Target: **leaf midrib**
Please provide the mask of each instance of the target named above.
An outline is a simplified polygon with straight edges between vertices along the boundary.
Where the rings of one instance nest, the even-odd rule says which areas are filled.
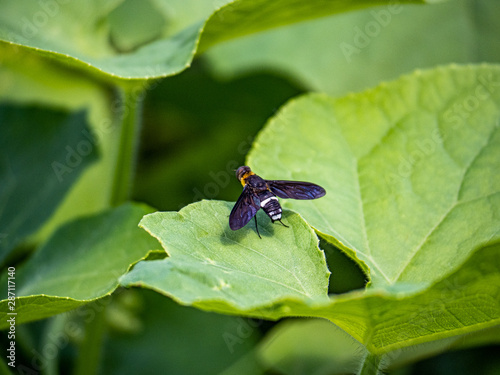
[[[462,174],[455,198],[448,209],[444,213],[421,241],[410,254],[410,255],[398,274],[396,274],[394,278],[391,282],[392,284],[396,283],[418,253],[423,246],[434,232],[443,222],[450,212],[459,205],[467,203],[469,201],[462,202],[459,200],[460,194],[462,190],[466,175],[469,170],[474,163],[484,150],[489,144],[495,133],[498,127],[494,126],[491,131],[485,142],[481,146],[478,151],[471,160],[465,167]],[[475,199],[481,199],[486,196],[482,196]]]

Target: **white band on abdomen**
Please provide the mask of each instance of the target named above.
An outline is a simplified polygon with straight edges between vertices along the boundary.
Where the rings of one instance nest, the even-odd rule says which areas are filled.
[[[275,196],[271,196],[273,197],[270,197],[261,202],[260,206],[263,208],[269,201],[275,199],[273,200],[278,200]]]

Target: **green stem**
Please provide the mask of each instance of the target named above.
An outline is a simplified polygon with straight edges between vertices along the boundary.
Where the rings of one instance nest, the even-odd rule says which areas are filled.
[[[7,367],[9,366],[4,362],[4,358],[0,358],[0,374],[5,374],[9,375],[14,373],[11,371],[11,367]]]
[[[122,119],[121,123],[119,147],[117,155],[115,171],[110,200],[111,206],[117,206],[129,200],[132,188],[137,154],[139,143],[141,121],[143,89],[137,86],[133,86],[120,89],[120,96],[122,108]]]
[[[89,315],[90,321],[85,324],[85,336],[79,346],[78,355],[75,366],[74,375],[94,375],[99,373],[99,368],[101,361],[101,355],[103,347],[104,337],[106,332],[105,309],[102,305],[101,310],[97,311],[92,310],[94,315]],[[85,307],[91,309],[92,309],[92,305]]]
[[[70,339],[68,335],[64,330],[68,322],[70,314],[62,314],[52,318],[47,324],[45,332],[42,337],[41,348],[57,347],[57,354],[55,355],[46,357],[45,360],[44,367],[41,372],[45,375],[55,375],[60,373],[59,368],[60,355],[62,350],[69,344]]]
[[[368,353],[364,359],[362,366],[359,371],[357,375],[376,375],[381,373],[380,369],[381,365],[381,356],[368,352]]]

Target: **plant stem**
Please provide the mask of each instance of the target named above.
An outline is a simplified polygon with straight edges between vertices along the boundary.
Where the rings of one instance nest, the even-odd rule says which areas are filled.
[[[110,201],[111,206],[117,206],[129,200],[133,181],[137,154],[139,143],[141,122],[143,89],[136,85],[119,89],[120,93],[122,116],[119,146],[117,153],[116,165],[111,194]]]
[[[101,311],[93,311],[94,315],[88,315],[92,317],[85,325],[85,336],[78,349],[78,355],[75,366],[74,375],[93,375],[99,373],[99,367],[101,363],[101,356],[105,332],[106,331],[105,310],[103,306]],[[92,305],[85,308],[92,309]]]
[[[42,370],[42,374],[47,375],[56,375],[60,373],[59,368],[59,364],[61,352],[69,343],[69,338],[68,334],[64,332],[64,329],[68,323],[68,321],[70,314],[61,314],[51,319],[48,323],[42,338],[41,348],[47,348],[54,345],[57,347],[57,354],[52,356],[45,357],[45,365]]]
[[[362,366],[358,372],[358,375],[376,375],[380,373],[381,357],[380,355],[372,354],[369,351],[364,359]]]

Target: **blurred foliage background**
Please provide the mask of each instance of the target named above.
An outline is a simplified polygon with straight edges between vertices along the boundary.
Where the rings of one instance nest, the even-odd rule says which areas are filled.
[[[240,184],[235,177],[234,170],[244,163],[246,154],[249,150],[255,136],[266,121],[283,104],[289,99],[305,91],[279,76],[266,72],[257,73],[229,80],[216,79],[207,69],[205,61],[198,61],[194,66],[179,75],[163,81],[147,95],[144,105],[143,141],[139,161],[134,193],[134,199],[148,203],[161,210],[177,210],[194,201],[202,199],[236,200],[241,191]]]
[[[177,210],[190,203],[202,199],[236,200],[242,188],[234,176],[234,169],[243,164],[255,136],[277,109],[289,99],[309,91],[323,91],[337,96],[366,88],[413,70],[451,63],[499,62],[500,53],[498,17],[500,8],[495,0],[457,0],[431,6],[404,6],[400,12],[392,13],[393,21],[381,26],[377,36],[348,59],[341,47],[342,43],[353,44],[357,29],[376,19],[371,9],[336,15],[268,31],[222,44],[197,59],[190,68],[178,75],[157,81],[149,86],[143,103],[141,140],[132,194],[133,200],[144,202],[159,210]],[[256,365],[262,339],[278,328],[281,322],[260,322],[202,312],[190,307],[182,307],[158,294],[145,290],[120,290],[109,305],[101,322],[105,343],[94,358],[102,361],[101,374],[208,374],[281,373],[300,374],[305,365],[300,357],[290,359],[293,370],[262,368]],[[47,57],[37,56],[13,45],[0,44],[0,99],[4,102],[33,103],[70,109],[87,108],[90,121],[98,131],[112,111],[114,89],[93,74]],[[85,316],[100,307],[91,303],[86,309],[18,327],[18,361],[39,368],[44,374],[67,373],[76,364],[76,373],[85,373],[86,364],[79,363],[77,347],[90,338],[84,334]],[[108,42],[119,52],[128,52],[158,37],[158,29],[177,30],[194,21],[211,9],[224,4],[216,2],[201,6],[195,1],[176,9],[177,1],[159,11],[156,1],[124,1],[110,16],[111,26]],[[109,148],[112,152],[103,154],[100,163],[105,167],[93,168],[73,189],[51,221],[26,244],[22,254],[67,218],[99,211],[107,204],[103,192],[110,181],[115,132],[102,138],[101,149]],[[445,353],[389,372],[395,374],[500,374],[499,345]],[[329,261],[343,267],[330,278],[330,293],[339,293],[362,287],[365,281],[357,266],[335,248],[323,243]],[[68,343],[58,341],[60,328],[74,320],[80,329],[66,336]],[[37,362],[38,354],[55,347],[49,361]],[[244,338],[230,346],[224,335],[229,333]],[[173,13],[184,20],[177,25]],[[6,338],[2,336],[2,345],[8,344]]]

